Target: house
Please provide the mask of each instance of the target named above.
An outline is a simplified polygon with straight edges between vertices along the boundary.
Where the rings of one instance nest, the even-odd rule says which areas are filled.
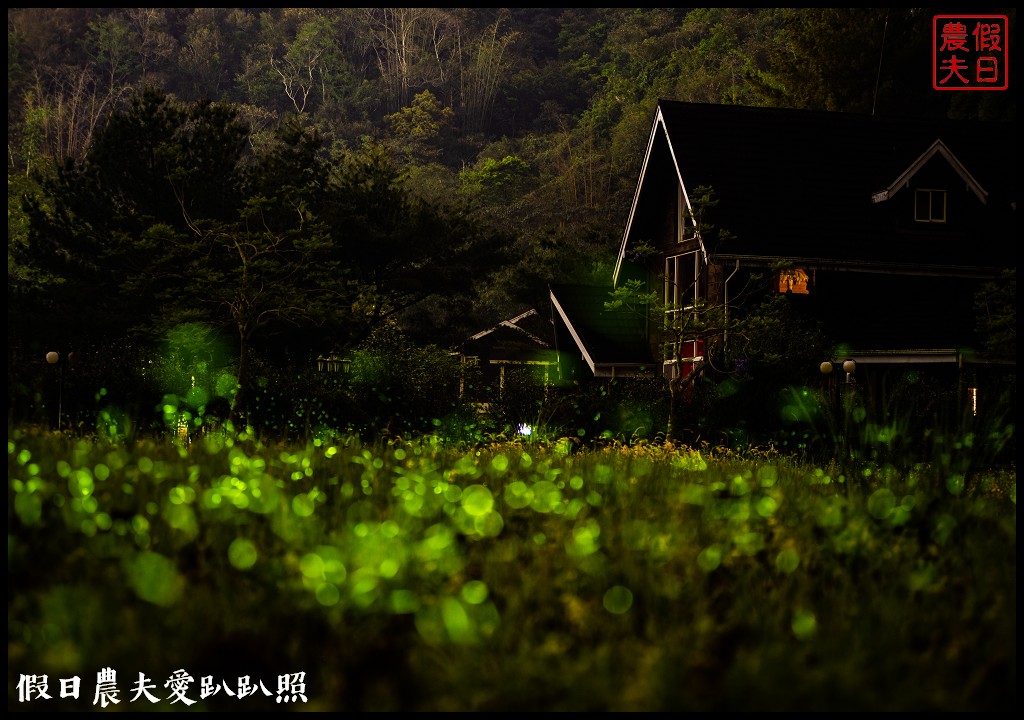
[[[885,368],[951,368],[962,381],[964,369],[985,361],[973,300],[980,286],[1016,264],[1016,126],[1009,124],[927,120],[680,102],[660,100],[610,283],[604,287],[551,286],[556,346],[566,372],[613,379],[654,371],[672,379],[701,369],[708,348],[696,336],[682,345],[682,353],[664,353],[664,330],[702,302],[720,306],[726,314],[739,312],[735,298],[759,276],[764,291],[783,294],[818,317],[840,353],[820,360],[821,373],[845,366],[860,381]],[[609,292],[632,281],[663,298],[664,319],[607,308]],[[727,328],[715,341],[728,354]],[[807,368],[809,380],[820,372],[818,362]],[[701,204],[710,188],[712,202]]]
[[[468,337],[455,351],[464,367],[461,395],[484,405],[483,410],[489,402],[502,399],[506,393],[506,387],[515,372],[527,372],[540,388],[547,388],[555,379],[555,360],[551,340],[551,320],[539,314],[535,308],[530,308],[517,315]],[[472,387],[467,387],[466,378],[473,375],[472,368],[477,373]]]

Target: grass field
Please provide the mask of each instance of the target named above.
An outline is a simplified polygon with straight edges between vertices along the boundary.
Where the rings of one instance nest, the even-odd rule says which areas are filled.
[[[351,438],[273,446],[240,436],[208,435],[187,446],[168,440],[144,440],[129,447],[38,432],[8,430],[8,710],[19,711],[174,710],[207,711],[587,710],[598,711],[1003,711],[1016,709],[1016,470],[964,474],[933,466],[813,467],[768,451],[738,455],[669,445],[609,445],[576,452],[566,442],[521,442],[454,448],[429,440],[368,445]],[[146,680],[152,700],[138,689]]]

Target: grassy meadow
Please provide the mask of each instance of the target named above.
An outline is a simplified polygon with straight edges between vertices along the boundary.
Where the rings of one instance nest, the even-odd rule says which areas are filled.
[[[581,450],[564,441],[519,441],[454,447],[429,439],[369,444],[345,436],[278,446],[240,435],[206,434],[189,443],[146,438],[127,445],[26,430],[8,429],[8,707],[9,711],[96,711],[98,672],[112,668],[105,711],[1002,711],[1016,708],[1015,470],[959,474],[935,465],[813,466],[767,451],[738,454],[666,444],[609,444]],[[75,676],[81,679],[78,698],[61,694]],[[153,701],[135,689],[143,673]],[[38,693],[43,675],[49,700]]]

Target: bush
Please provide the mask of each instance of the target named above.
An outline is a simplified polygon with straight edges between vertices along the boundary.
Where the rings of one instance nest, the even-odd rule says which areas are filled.
[[[350,371],[346,380],[351,399],[360,412],[354,423],[356,430],[364,437],[429,434],[447,417],[460,410],[462,403],[459,395],[461,370],[458,358],[435,346],[417,347],[396,327],[386,326],[376,331],[361,347],[352,353]]]

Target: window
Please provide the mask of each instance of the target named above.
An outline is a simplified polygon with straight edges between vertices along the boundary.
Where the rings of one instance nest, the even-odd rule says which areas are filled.
[[[695,251],[679,255],[667,257],[665,261],[665,271],[664,302],[666,309],[666,327],[672,326],[678,315],[683,310],[692,308],[699,296],[699,287],[696,281],[699,273],[699,254]]]
[[[920,222],[946,223],[946,192],[942,190],[918,189],[915,195],[915,221]]]
[[[810,274],[804,268],[792,268],[780,270],[776,278],[776,290],[780,293],[803,294],[810,294],[813,283],[812,278],[813,269]]]

